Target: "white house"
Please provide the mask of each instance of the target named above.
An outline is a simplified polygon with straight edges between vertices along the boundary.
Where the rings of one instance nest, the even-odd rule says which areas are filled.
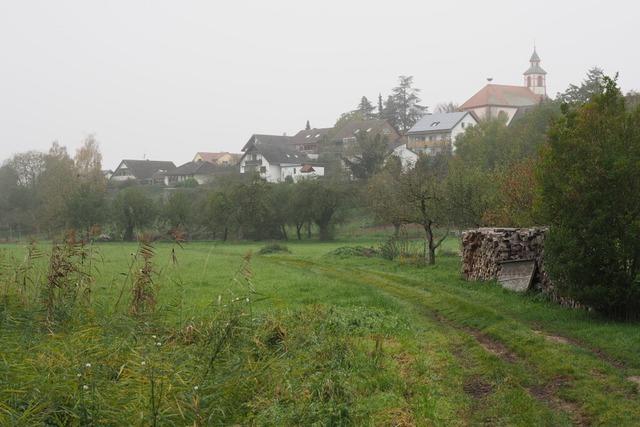
[[[405,170],[413,168],[418,160],[419,154],[406,146],[408,145],[405,143],[394,148],[391,155],[399,158],[401,163],[402,169]]]
[[[516,114],[524,112],[539,104],[546,96],[546,72],[540,66],[540,59],[535,49],[530,59],[530,66],[524,73],[524,86],[508,85],[488,84],[463,104],[460,109],[464,111],[473,112],[478,119],[488,119],[503,116],[506,120],[507,125],[511,123]]]
[[[258,172],[260,177],[270,182],[284,182],[289,176],[295,183],[301,179],[324,176],[324,166],[313,161],[305,154],[297,150],[291,142],[291,136],[262,135],[254,134],[242,149],[244,153],[240,160],[240,173]]]
[[[451,152],[455,150],[454,142],[459,135],[478,123],[473,114],[464,111],[459,112],[428,114],[422,117],[407,133],[407,149],[417,154],[424,154],[431,155],[446,152]],[[410,157],[410,154],[406,153],[405,154]]]

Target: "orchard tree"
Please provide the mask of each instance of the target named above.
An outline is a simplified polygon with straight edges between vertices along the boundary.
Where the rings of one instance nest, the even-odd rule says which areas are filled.
[[[367,187],[367,197],[370,207],[377,218],[387,224],[392,224],[394,227],[394,237],[398,236],[402,225],[406,222],[409,216],[409,212],[407,212],[407,205],[402,198],[400,179],[402,170],[389,167],[376,175],[371,179]]]
[[[134,233],[136,229],[140,230],[153,222],[156,216],[156,209],[153,200],[148,196],[144,192],[140,187],[128,187],[118,193],[113,202],[112,211],[115,222],[123,231],[123,240],[128,241],[134,240]]]
[[[432,265],[436,262],[435,252],[447,236],[449,229],[449,209],[445,181],[447,173],[447,157],[443,154],[434,156],[421,156],[413,169],[408,170],[402,175],[400,180],[401,196],[407,210],[406,222],[419,224],[425,232],[425,259],[428,264]],[[446,227],[446,231],[440,237],[436,237],[436,227]]]
[[[539,177],[540,184],[539,205],[543,217],[550,226],[550,232],[545,242],[546,264],[558,293],[612,317],[626,319],[638,319],[640,315],[640,196],[640,108],[629,111],[614,79],[603,77],[604,90],[585,104],[572,108],[565,107],[562,116],[551,130],[548,145],[543,153]]]

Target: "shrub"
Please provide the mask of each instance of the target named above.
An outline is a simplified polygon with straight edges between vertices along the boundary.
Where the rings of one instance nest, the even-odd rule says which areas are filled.
[[[277,243],[273,243],[267,245],[260,249],[258,253],[259,255],[263,255],[277,253],[291,253],[291,252],[286,245],[281,244]]]
[[[640,317],[640,201],[640,108],[631,113],[626,110],[625,101],[614,80],[606,78],[605,91],[590,102],[574,110],[564,109],[564,115],[551,130],[548,145],[542,156],[542,167],[539,175],[541,212],[550,225],[550,232],[545,244],[548,268],[559,294],[615,318],[631,319]]]
[[[339,247],[328,253],[327,255],[332,256],[336,256],[341,258],[356,257],[358,256],[363,257],[372,257],[377,256],[381,253],[376,249],[371,247],[355,246],[342,246],[344,247]]]

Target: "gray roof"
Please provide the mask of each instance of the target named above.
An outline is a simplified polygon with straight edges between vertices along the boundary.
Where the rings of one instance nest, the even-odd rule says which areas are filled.
[[[470,112],[453,112],[449,113],[426,114],[406,133],[409,134],[431,132],[439,132],[450,131]]]
[[[207,175],[212,174],[220,168],[210,162],[204,161],[199,161],[195,162],[191,161],[161,174],[164,176],[182,176],[203,175]]]
[[[139,160],[138,160],[125,159],[120,163],[126,165],[126,167],[135,178],[142,180],[151,179],[156,172],[163,171],[167,171],[175,168],[175,164],[170,161]]]
[[[309,130],[303,130],[299,131],[296,135],[291,138],[290,142],[296,145],[312,143],[316,143],[323,139],[323,137],[327,136],[334,128],[314,128]]]
[[[542,74],[546,75],[548,73],[538,64],[540,63],[532,63],[530,67],[523,73],[524,75],[537,74]]]
[[[310,161],[307,155],[297,150],[291,143],[291,137],[270,135],[253,135],[243,148],[245,154],[249,152],[259,152],[269,163],[278,164],[296,164],[309,163]]]
[[[373,135],[381,134],[387,137],[390,142],[395,142],[400,136],[397,132],[386,120],[380,119],[369,119],[367,120],[357,120],[348,122],[341,127],[337,129],[333,136],[333,140],[341,140],[345,138],[355,137],[359,133],[369,133]]]
[[[530,62],[540,62],[540,59],[534,46],[534,50],[530,59]]]

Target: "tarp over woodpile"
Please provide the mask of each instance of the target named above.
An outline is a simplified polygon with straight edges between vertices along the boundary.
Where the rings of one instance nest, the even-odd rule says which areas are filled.
[[[468,280],[478,280],[482,281],[498,279],[504,266],[516,261],[532,261],[534,265],[531,287],[553,294],[553,287],[544,268],[544,240],[547,228],[538,227],[534,228],[481,228],[462,232],[462,274]]]

